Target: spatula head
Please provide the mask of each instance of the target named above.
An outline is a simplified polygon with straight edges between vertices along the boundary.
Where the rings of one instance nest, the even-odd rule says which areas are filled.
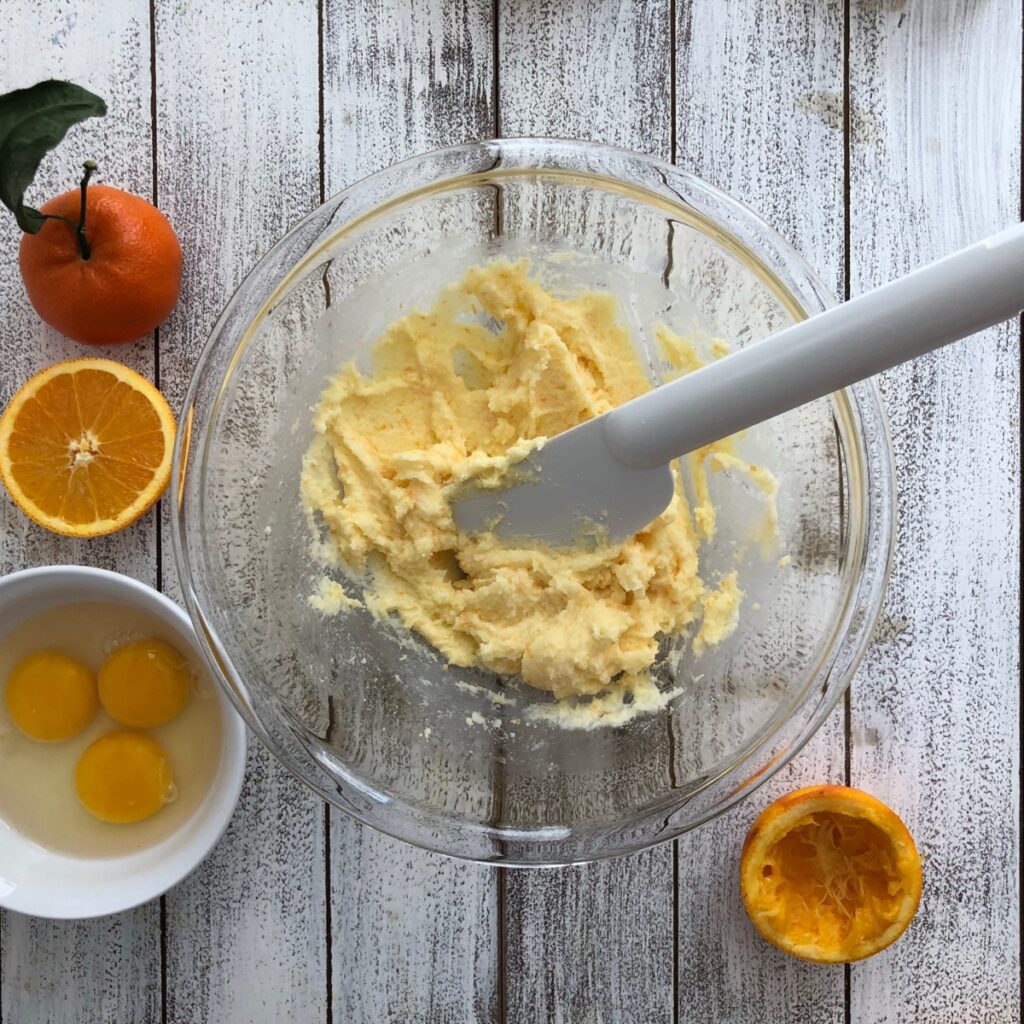
[[[497,489],[469,487],[455,499],[453,511],[457,526],[472,533],[492,531],[508,542],[539,542],[556,548],[605,539],[613,543],[624,541],[654,520],[669,505],[675,488],[669,464],[647,469],[628,466],[615,457],[607,446],[601,420],[593,420],[555,437],[516,466],[513,486]]]

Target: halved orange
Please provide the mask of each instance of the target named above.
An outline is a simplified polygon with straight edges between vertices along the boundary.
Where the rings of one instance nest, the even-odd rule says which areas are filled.
[[[36,374],[15,394],[0,420],[0,476],[16,504],[36,522],[60,535],[90,537],[112,533],[135,521],[161,496],[169,481],[175,425],[172,413],[161,393],[141,375],[119,363],[101,358],[84,358],[58,363]]]
[[[766,939],[796,957],[820,963],[842,963],[862,959],[884,949],[902,935],[918,908],[922,885],[921,861],[912,837],[896,813],[866,792],[847,787],[823,785],[799,789],[769,804],[754,823],[746,837],[740,864],[741,895],[753,923]]]

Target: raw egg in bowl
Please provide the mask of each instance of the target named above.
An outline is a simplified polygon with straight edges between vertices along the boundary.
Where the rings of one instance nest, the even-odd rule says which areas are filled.
[[[82,918],[117,912],[151,899],[177,883],[204,859],[225,829],[238,799],[245,772],[246,738],[244,725],[207,673],[190,623],[182,610],[162,594],[128,577],[98,569],[59,566],[25,570],[0,580],[0,907],[47,918]]]

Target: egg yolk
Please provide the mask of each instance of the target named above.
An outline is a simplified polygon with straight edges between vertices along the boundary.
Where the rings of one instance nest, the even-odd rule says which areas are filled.
[[[189,698],[191,680],[188,661],[169,644],[157,639],[149,639],[120,647],[104,663],[99,672],[99,700],[109,715],[119,723],[134,728],[152,728],[168,722],[181,712]]]
[[[120,824],[140,821],[154,814],[175,796],[173,768],[163,748],[148,736],[123,730],[103,736],[90,745],[81,756],[75,769],[75,786],[79,800],[91,814],[103,821]]]
[[[30,655],[21,660],[9,675],[6,688],[6,706],[15,725],[27,736],[37,741],[54,742],[65,740],[79,733],[89,722],[97,709],[97,688],[94,673],[84,664],[59,652],[41,651]]]

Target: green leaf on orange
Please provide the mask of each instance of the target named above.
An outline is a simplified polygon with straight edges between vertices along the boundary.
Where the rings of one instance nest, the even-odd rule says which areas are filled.
[[[107,109],[104,100],[79,86],[66,81],[48,80],[0,96],[0,201],[12,211],[23,231],[36,234],[47,218],[37,210],[23,204],[24,193],[32,182],[44,156],[61,142],[71,127],[91,117],[104,116]]]

